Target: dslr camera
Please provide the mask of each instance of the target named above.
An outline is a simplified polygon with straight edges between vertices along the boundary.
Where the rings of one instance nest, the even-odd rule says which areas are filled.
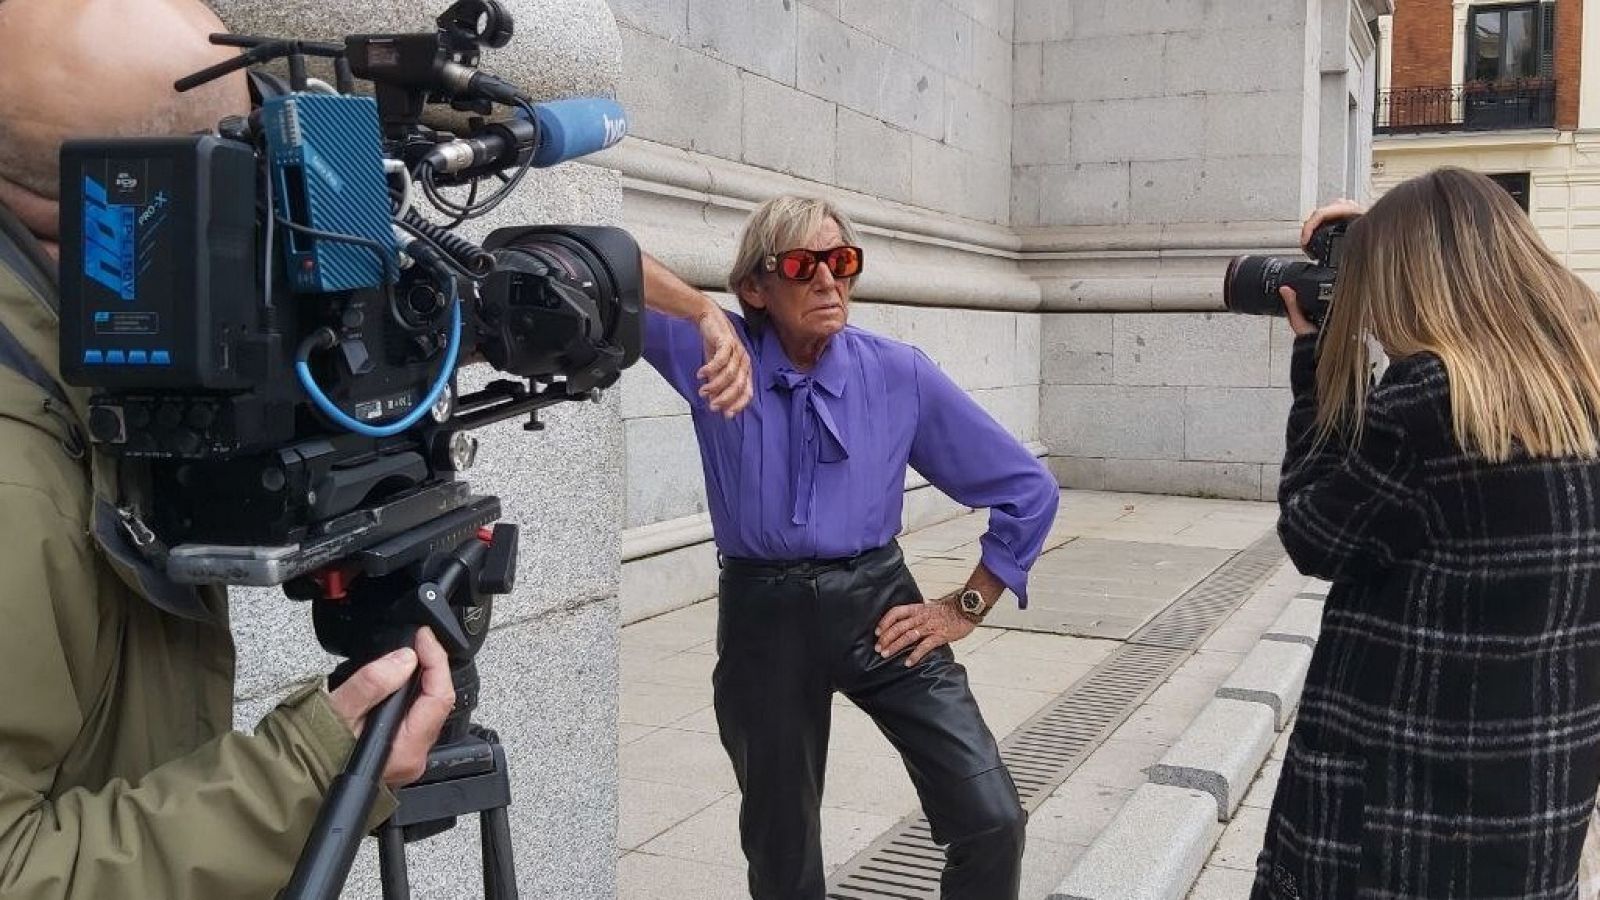
[[[1231,261],[1225,274],[1224,299],[1228,311],[1245,314],[1286,316],[1286,308],[1278,290],[1283,286],[1291,287],[1303,312],[1314,325],[1321,329],[1331,305],[1346,231],[1353,219],[1342,219],[1323,223],[1315,230],[1305,249],[1310,260],[1282,257],[1241,255]]]

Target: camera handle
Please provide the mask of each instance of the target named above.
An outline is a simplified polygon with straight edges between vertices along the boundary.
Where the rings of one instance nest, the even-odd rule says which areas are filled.
[[[507,811],[511,789],[505,755],[496,735],[469,721],[478,699],[478,673],[473,659],[489,629],[489,596],[509,592],[513,586],[518,538],[517,527],[503,523],[455,544],[464,528],[490,509],[498,516],[498,500],[483,497],[474,510],[443,516],[309,577],[324,591],[316,603],[318,635],[328,649],[352,657],[340,670],[353,670],[355,659],[374,659],[384,649],[410,643],[416,623],[432,626],[449,654],[457,701],[438,742],[430,750],[424,775],[414,784],[398,791],[399,808],[377,831],[383,896],[388,900],[410,897],[403,844],[433,836],[453,826],[458,816],[476,812],[480,818],[485,896],[491,900],[515,900],[517,893]],[[379,788],[393,738],[421,683],[419,674],[370,713],[345,769],[335,778],[281,900],[334,900],[343,889]],[[347,596],[345,579],[353,571],[404,581],[404,589],[386,591],[382,598]],[[407,563],[419,560],[438,573],[430,580],[406,577]],[[437,549],[454,545],[454,552],[438,554]]]
[[[278,896],[283,900],[331,900],[341,893],[363,834],[363,825],[378,793],[381,776],[389,754],[394,735],[421,682],[415,675],[405,688],[386,699],[370,714],[345,769],[334,780],[288,885]]]

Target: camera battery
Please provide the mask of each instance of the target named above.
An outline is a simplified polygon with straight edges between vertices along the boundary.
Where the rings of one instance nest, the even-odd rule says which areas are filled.
[[[316,93],[295,93],[264,100],[261,110],[268,148],[273,195],[289,281],[297,293],[327,293],[382,286],[396,270],[390,199],[383,167],[384,161],[376,103],[372,98]]]
[[[107,388],[240,389],[264,374],[240,345],[257,326],[255,155],[250,146],[211,135],[68,141],[61,151],[61,369],[70,384]]]

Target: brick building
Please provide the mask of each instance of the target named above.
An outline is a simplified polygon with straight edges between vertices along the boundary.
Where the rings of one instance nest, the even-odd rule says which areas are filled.
[[[1551,249],[1592,284],[1600,286],[1600,0],[1396,0],[1394,14],[1380,18],[1379,82],[1374,147],[1374,188],[1380,192],[1411,176],[1440,165],[1461,165],[1487,173],[1505,186],[1529,212]]]

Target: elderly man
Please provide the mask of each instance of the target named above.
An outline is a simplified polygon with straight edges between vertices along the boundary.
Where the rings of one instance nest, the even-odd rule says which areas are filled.
[[[216,62],[228,52],[206,42],[222,24],[194,0],[5,0],[0,3],[0,323],[0,686],[0,896],[8,898],[270,898],[286,881],[333,776],[344,764],[363,716],[421,666],[423,690],[402,726],[384,781],[395,786],[415,779],[453,701],[447,658],[432,636],[363,668],[331,695],[316,685],[299,691],[263,719],[252,737],[231,732],[234,655],[222,596],[179,588],[135,567],[114,533],[94,530],[97,493],[116,490],[113,463],[87,453],[81,438],[85,396],[60,384],[57,368],[57,149],[67,136],[181,133],[213,128],[218,118],[248,106],[241,79],[178,98],[173,79]]]
[[[819,823],[832,695],[841,691],[873,718],[904,759],[937,840],[950,846],[941,885],[944,898],[1016,897],[1026,821],[1013,783],[948,644],[970,634],[1007,587],[1025,602],[1027,573],[1040,551],[1057,508],[1058,486],[1037,460],[916,348],[847,325],[851,290],[865,259],[850,219],[826,201],[781,196],[759,207],[748,221],[729,281],[745,315],[729,315],[647,259],[646,359],[691,403],[717,545],[723,557],[714,695],[720,733],[743,793],[741,832],[752,897],[820,899],[825,893]],[[963,591],[926,603],[893,540],[901,525],[903,478],[908,464],[962,504],[992,509],[979,563]]]

